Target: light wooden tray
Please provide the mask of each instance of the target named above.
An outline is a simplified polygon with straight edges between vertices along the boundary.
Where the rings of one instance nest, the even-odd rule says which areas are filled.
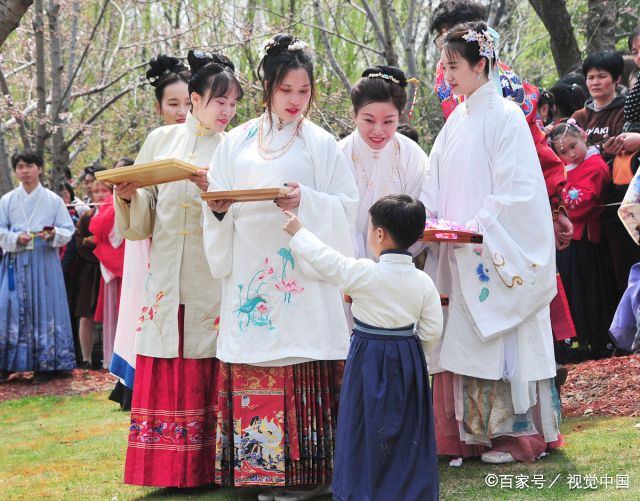
[[[422,241],[469,244],[479,244],[483,243],[483,235],[481,234],[467,231],[443,229],[428,229],[424,231]]]
[[[170,158],[131,166],[120,167],[104,171],[96,172],[95,176],[97,180],[113,184],[117,184],[125,182],[134,182],[139,183],[143,186],[149,186],[189,179],[200,169],[197,166],[174,158]]]
[[[283,187],[278,188],[249,189],[245,190],[213,191],[205,192],[201,193],[201,198],[205,201],[228,200],[233,200],[238,202],[261,201],[269,201],[286,196],[291,190],[291,188]]]

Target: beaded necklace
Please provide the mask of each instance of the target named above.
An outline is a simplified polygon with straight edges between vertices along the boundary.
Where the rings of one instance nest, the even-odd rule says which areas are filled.
[[[360,162],[359,158],[355,152],[356,148],[356,144],[353,145],[351,157],[354,167],[360,178],[366,182],[367,191],[372,191],[374,187],[374,184],[364,167]],[[400,147],[399,143],[394,136],[393,141],[394,154],[389,179],[391,184],[395,184],[397,178],[399,180],[399,174],[400,158],[399,160]],[[380,157],[380,153],[374,150],[373,155],[374,160],[378,160]]]
[[[286,153],[290,149],[298,135],[304,120],[304,116],[301,116],[289,140],[280,148],[270,151],[265,142],[264,135],[264,122],[267,116],[265,113],[259,120],[257,140],[258,151],[261,157],[266,160],[272,160],[280,157]]]

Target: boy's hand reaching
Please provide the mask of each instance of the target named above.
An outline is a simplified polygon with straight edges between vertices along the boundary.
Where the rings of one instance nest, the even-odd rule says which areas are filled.
[[[293,236],[304,227],[295,214],[287,210],[283,210],[284,213],[288,218],[287,222],[284,225],[282,229],[290,235]]]

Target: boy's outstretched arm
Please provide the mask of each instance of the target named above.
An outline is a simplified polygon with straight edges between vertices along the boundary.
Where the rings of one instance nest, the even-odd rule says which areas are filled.
[[[304,228],[302,224],[294,214],[285,210],[284,212],[288,219],[282,229],[291,235],[290,248],[297,257],[304,260],[315,272],[322,276],[324,280],[339,288],[348,294],[361,283],[361,279],[366,276],[366,270],[369,260],[359,260],[345,256],[323,242],[311,232]]]

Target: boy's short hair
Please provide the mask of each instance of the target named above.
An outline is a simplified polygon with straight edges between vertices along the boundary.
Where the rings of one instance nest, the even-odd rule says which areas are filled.
[[[15,172],[18,162],[22,161],[28,164],[34,164],[41,168],[44,166],[44,161],[42,155],[33,150],[26,149],[22,150],[18,150],[13,154],[11,158],[12,168]]]
[[[619,52],[613,51],[605,51],[592,54],[585,59],[582,66],[583,73],[586,77],[588,72],[593,69],[603,70],[611,74],[613,80],[615,80],[622,76],[624,69],[624,61],[623,57]]]
[[[395,242],[402,250],[406,250],[420,238],[422,237],[426,222],[426,211],[422,202],[404,194],[395,194],[382,197],[372,205],[369,211],[372,226],[376,228],[381,228],[387,231]]]
[[[478,2],[469,0],[443,0],[438,5],[433,12],[430,23],[430,32],[440,32],[444,29],[449,29],[458,24],[468,22],[487,21],[487,11],[485,7]]]

